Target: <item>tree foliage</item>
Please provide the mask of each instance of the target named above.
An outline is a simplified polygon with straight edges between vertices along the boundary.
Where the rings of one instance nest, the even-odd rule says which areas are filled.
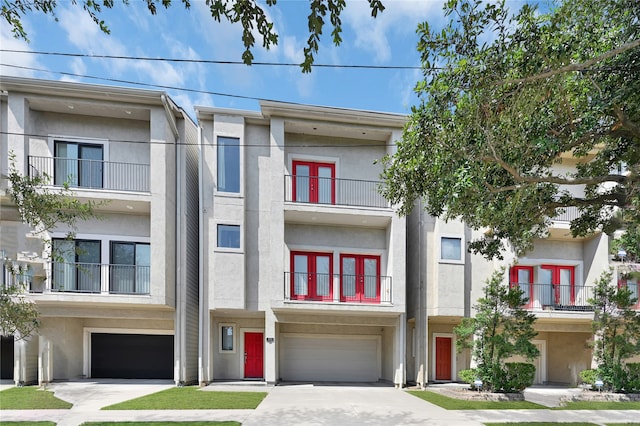
[[[612,274],[609,270],[601,275],[594,287],[593,297],[590,301],[594,308],[594,319],[593,323],[594,341],[593,346],[595,359],[598,364],[598,371],[603,381],[615,391],[619,391],[623,387],[628,374],[624,367],[625,361],[634,356],[640,354],[640,316],[635,308],[637,300],[633,295],[631,290],[625,286],[615,286],[611,284]]]
[[[241,37],[245,50],[241,56],[245,64],[250,65],[254,58],[252,51],[256,42],[255,31],[262,39],[262,46],[267,49],[278,43],[278,35],[264,8],[255,0],[204,0],[213,19],[218,22],[222,20],[241,25],[243,29]],[[301,65],[303,72],[310,72],[327,18],[333,28],[331,34],[333,43],[337,46],[342,42],[341,34],[342,26],[340,15],[346,5],[346,0],[309,0],[308,30],[309,34],[304,52],[304,60]],[[58,5],[56,0],[3,0],[0,13],[10,26],[15,37],[27,40],[27,34],[21,22],[27,13],[38,12],[54,16]],[[82,7],[100,29],[106,34],[110,33],[108,25],[101,17],[103,9],[112,9],[115,5],[117,0],[73,0],[73,5]],[[159,7],[169,8],[172,4],[172,0],[145,0],[150,14],[155,15]],[[373,18],[385,9],[381,0],[368,0]],[[182,5],[188,10],[191,5],[191,0],[181,0]],[[266,0],[266,7],[276,6],[277,0]],[[123,4],[128,5],[130,0],[122,0]]]
[[[488,280],[484,288],[484,297],[480,298],[474,308],[476,312],[475,317],[464,319],[454,330],[457,336],[456,344],[459,350],[466,349],[472,349],[472,355],[478,364],[477,371],[479,377],[483,382],[485,389],[492,391],[499,391],[507,386],[508,372],[505,361],[515,355],[520,355],[530,362],[539,355],[539,351],[531,341],[537,334],[533,327],[536,316],[522,308],[526,301],[520,288],[509,286],[504,280],[504,269],[495,272]]]
[[[587,235],[595,230],[611,231],[618,225],[613,213],[616,208],[627,208],[629,217],[639,221],[640,97],[640,2],[621,0],[558,0],[546,14],[525,3],[517,13],[508,10],[503,0],[497,3],[468,0],[448,0],[444,8],[449,21],[442,31],[424,22],[418,29],[424,79],[414,88],[421,98],[420,106],[414,107],[396,153],[384,159],[385,196],[400,207],[401,213],[410,213],[417,199],[424,198],[426,211],[435,216],[461,219],[474,229],[486,229],[485,237],[470,244],[471,251],[498,258],[505,239],[520,253],[531,248],[533,239],[545,236],[551,220],[567,208],[579,209],[579,215],[570,223],[573,236]],[[621,163],[627,170],[618,171]]]
[[[54,259],[58,258],[60,254],[54,252],[45,234],[61,225],[67,225],[70,230],[67,234],[68,239],[73,237],[78,221],[85,220],[97,217],[96,208],[103,204],[91,200],[83,202],[75,198],[68,184],[58,189],[52,189],[47,186],[51,180],[46,174],[24,175],[17,171],[15,164],[16,158],[14,153],[9,153],[10,164],[8,176],[9,185],[8,192],[13,203],[17,209],[22,222],[28,225],[34,232],[42,237],[44,244],[48,245]],[[0,334],[5,335],[12,335],[17,339],[25,338],[32,334],[39,326],[38,313],[35,304],[26,297],[25,293],[26,289],[25,284],[21,279],[25,271],[18,268],[9,262],[4,264],[10,275],[9,282],[0,287]],[[5,258],[0,260],[6,263]]]

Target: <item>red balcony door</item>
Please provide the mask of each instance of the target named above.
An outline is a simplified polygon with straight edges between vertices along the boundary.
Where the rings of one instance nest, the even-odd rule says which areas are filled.
[[[380,256],[341,254],[341,301],[347,301],[373,303],[380,303]]]
[[[299,202],[326,204],[335,204],[335,164],[298,161],[293,161],[293,191],[294,201]]]
[[[553,265],[541,265],[540,277],[543,284],[551,284],[553,288],[553,305],[567,305],[571,306],[575,304],[575,266]]]
[[[436,355],[435,358],[435,380],[451,380],[451,373],[452,367],[451,363],[452,355],[452,339],[449,337],[436,337],[435,348]]]
[[[518,286],[522,290],[524,298],[527,298],[526,307],[530,307],[534,305],[535,299],[533,279],[534,273],[532,266],[513,266],[510,270],[510,282],[512,287]]]
[[[264,363],[264,357],[263,353],[264,347],[263,340],[263,333],[257,332],[244,332],[244,378],[264,378],[264,372],[263,367]]]
[[[298,300],[333,300],[332,281],[332,255],[326,253],[292,252],[291,257],[292,272],[291,277],[291,299]]]

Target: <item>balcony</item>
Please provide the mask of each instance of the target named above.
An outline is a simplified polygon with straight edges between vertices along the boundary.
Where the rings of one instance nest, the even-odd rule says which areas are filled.
[[[148,266],[83,263],[71,263],[53,262],[52,267],[51,279],[47,288],[40,291],[31,289],[33,293],[45,291],[65,293],[123,294],[148,295],[150,290],[150,267]]]
[[[580,216],[580,212],[578,208],[579,207],[571,206],[560,209],[565,211],[561,213],[550,219],[555,222],[569,223]]]
[[[593,296],[593,287],[587,286],[564,285],[543,283],[512,283],[511,286],[519,286],[523,291],[523,296],[529,299],[525,306],[526,310],[539,311],[561,311],[592,312],[593,308],[589,301]]]
[[[389,202],[378,192],[383,182],[373,181],[306,176],[285,175],[285,201],[295,203],[325,205],[378,208],[390,208]]]
[[[53,186],[62,186],[66,183],[73,188],[80,188],[132,192],[150,192],[150,166],[146,164],[127,163],[96,160],[55,157],[47,157],[29,156],[29,177],[46,176]]]
[[[284,279],[284,292],[286,301],[301,301],[331,303],[380,304],[392,304],[392,280],[390,276],[354,275],[285,272]]]

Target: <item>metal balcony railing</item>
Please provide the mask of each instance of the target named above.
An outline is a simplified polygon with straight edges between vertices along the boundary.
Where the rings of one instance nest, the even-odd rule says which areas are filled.
[[[566,285],[539,283],[512,283],[511,286],[518,286],[523,290],[524,296],[529,299],[525,306],[529,310],[575,311],[594,311],[588,300],[593,297],[593,286]]]
[[[50,157],[28,156],[30,177],[39,176],[47,176],[50,180],[49,184],[56,186],[62,186],[66,183],[73,188],[83,188],[138,192],[150,192],[150,166],[146,164],[129,163],[82,159],[74,159],[58,157]]]
[[[301,272],[284,272],[284,288],[285,300],[345,303],[384,304],[392,304],[392,281],[391,276],[332,274],[325,274]]]
[[[146,266],[85,263],[71,263],[53,262],[50,287],[50,291],[57,292],[84,293],[134,294],[150,294],[150,267]]]
[[[552,221],[559,222],[568,223],[581,216],[578,207],[572,206],[563,208],[564,212],[560,213],[556,216],[552,218],[551,217]]]
[[[361,207],[390,208],[390,203],[378,192],[383,182],[349,179],[327,178],[307,176],[284,175],[285,201],[298,203],[345,206]]]

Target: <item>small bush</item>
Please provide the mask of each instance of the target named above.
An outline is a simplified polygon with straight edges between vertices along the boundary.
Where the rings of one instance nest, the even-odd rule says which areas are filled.
[[[640,392],[640,363],[630,363],[626,365],[627,377],[625,385],[625,391],[630,393],[633,392],[633,393]]]
[[[474,383],[477,378],[478,380],[478,372],[477,370],[472,368],[473,369],[467,369],[459,371],[459,375],[462,379],[463,381],[467,383],[472,387],[474,387]]]
[[[533,384],[535,377],[535,365],[527,363],[514,362],[505,364],[505,373],[502,385],[503,392],[521,392],[527,387]]]
[[[595,381],[599,378],[599,374],[598,370],[594,369],[585,369],[587,370],[582,370],[579,374],[579,375],[581,379],[584,384],[589,384],[593,390],[595,387]]]

